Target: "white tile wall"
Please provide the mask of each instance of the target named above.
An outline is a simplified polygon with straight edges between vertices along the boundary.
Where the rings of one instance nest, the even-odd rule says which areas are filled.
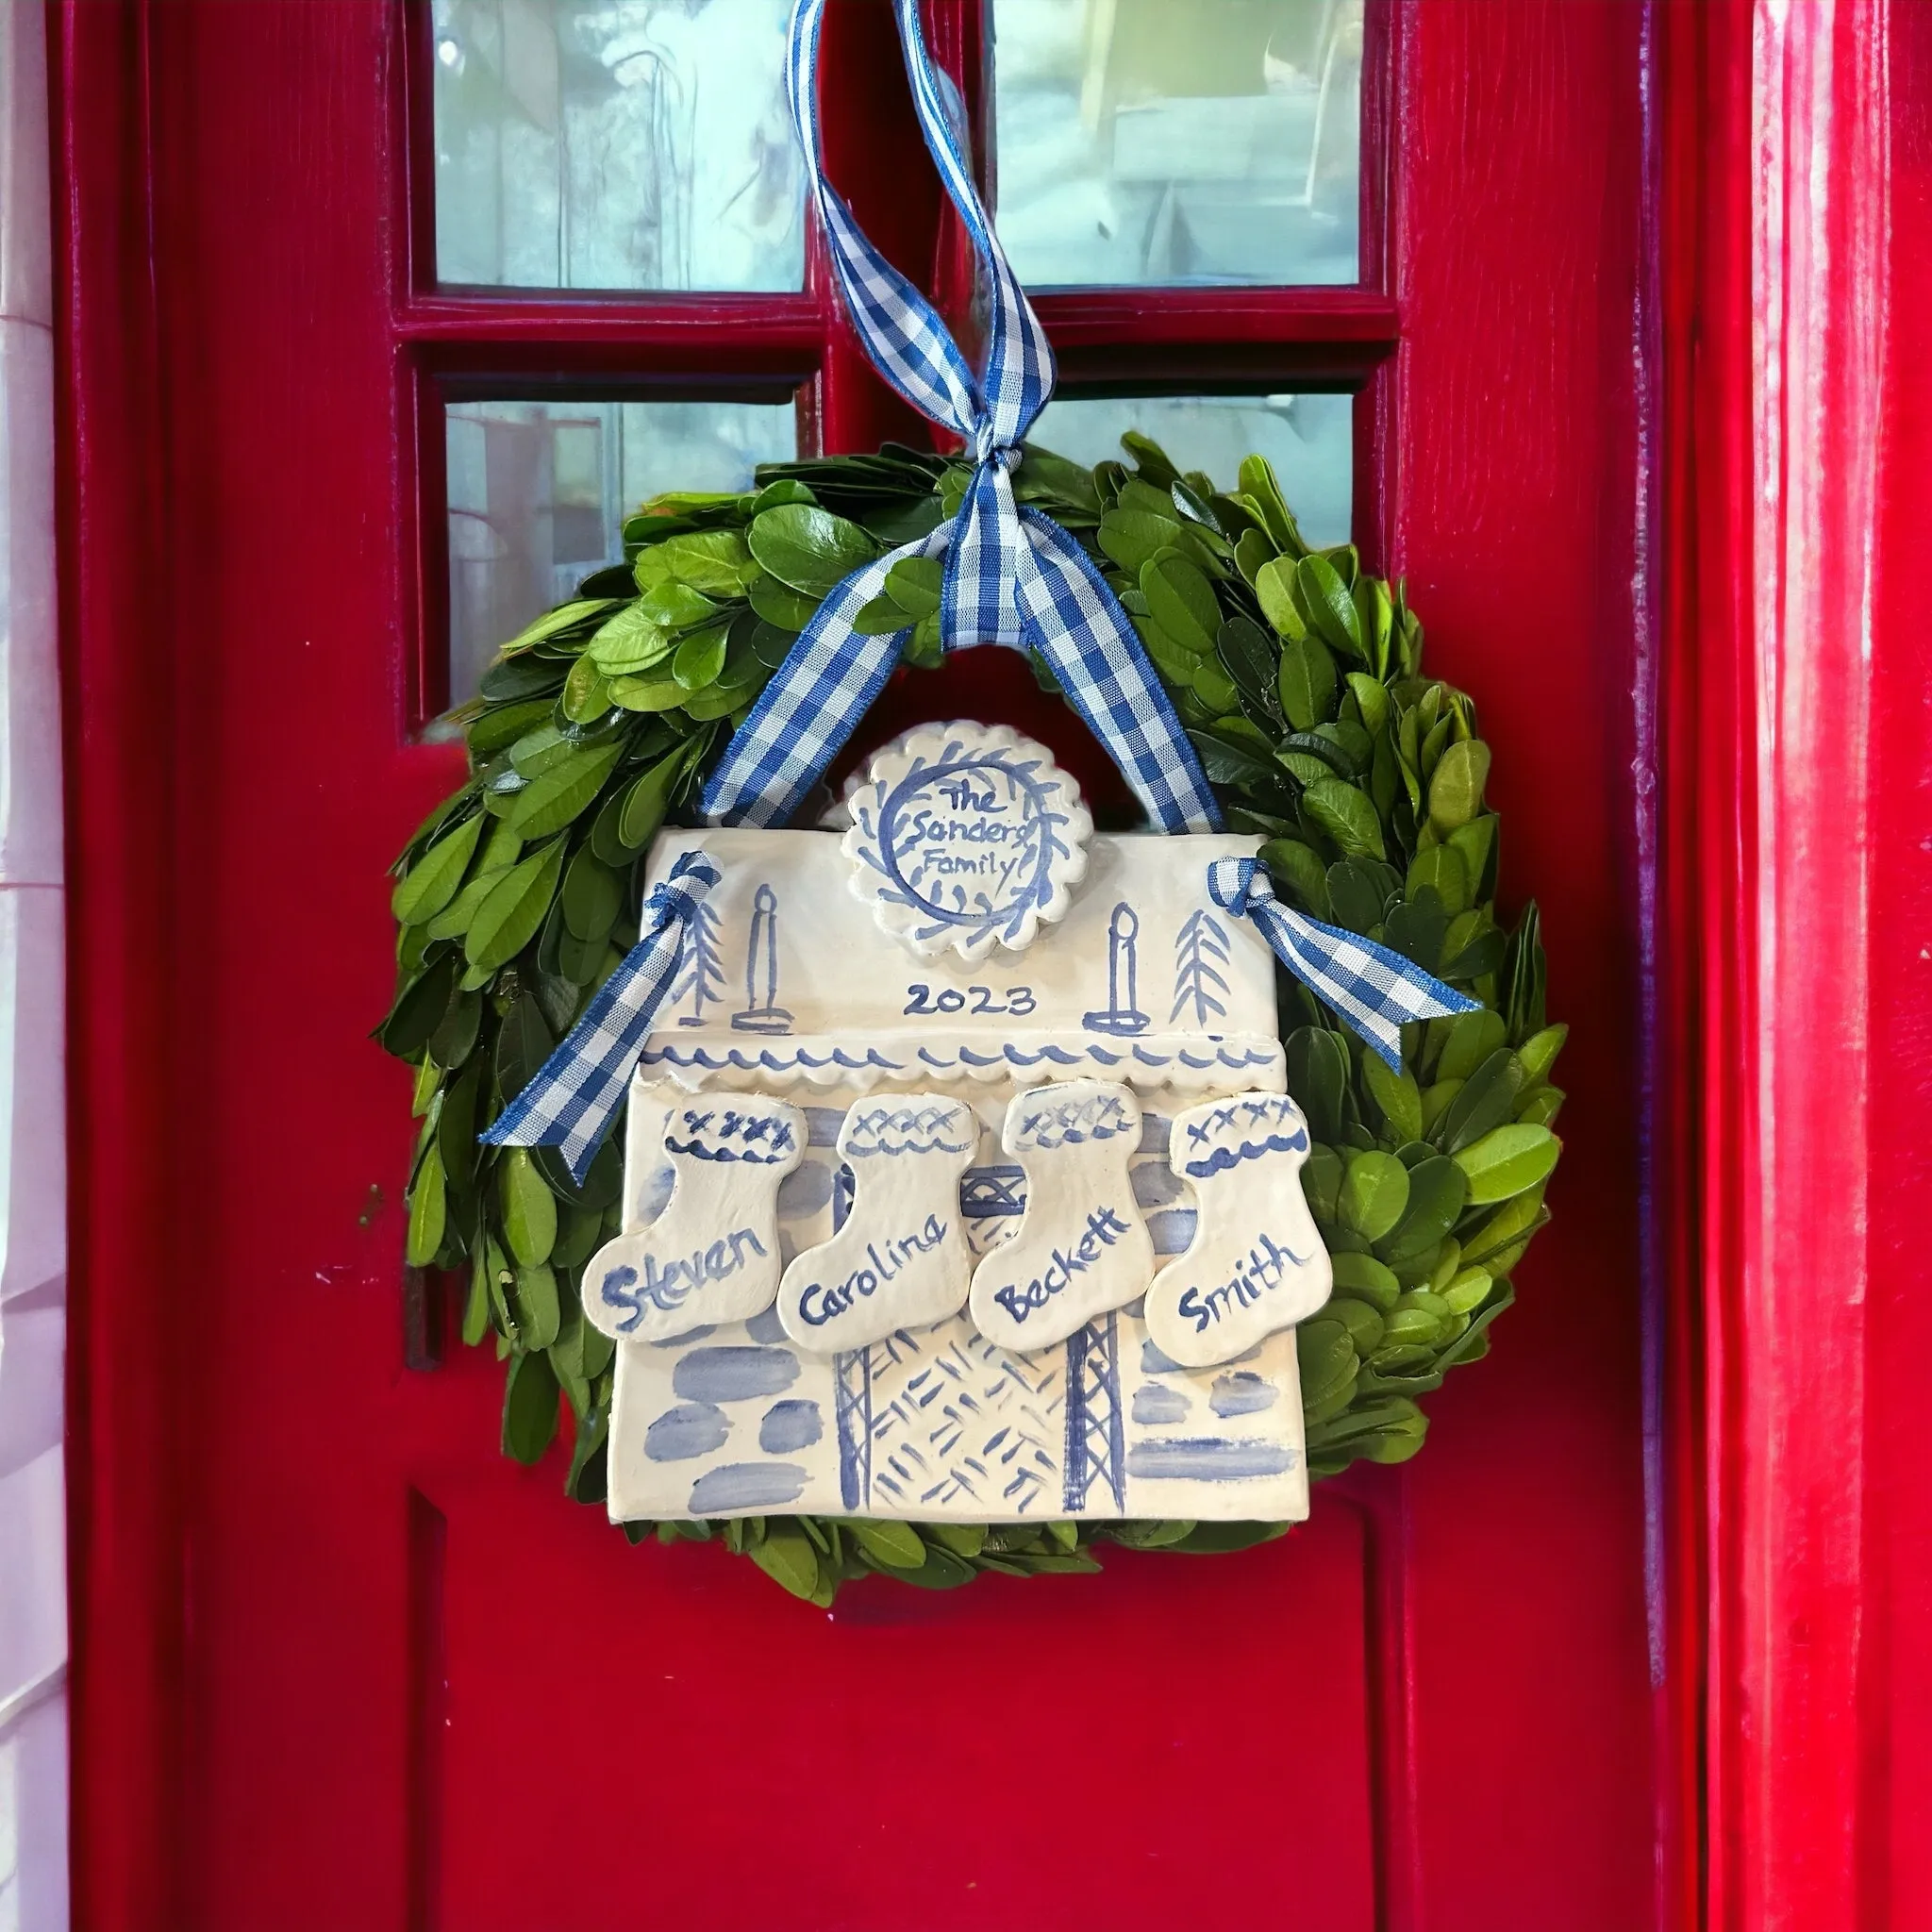
[[[33,0],[0,0],[0,1932],[58,1932],[68,1924],[65,1522],[62,1428],[65,1288],[63,917],[59,708],[54,587],[52,291],[44,12]]]

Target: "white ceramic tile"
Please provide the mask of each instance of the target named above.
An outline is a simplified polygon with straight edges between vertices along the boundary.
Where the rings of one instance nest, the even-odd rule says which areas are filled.
[[[28,1293],[63,1275],[66,1265],[63,972],[63,895],[57,888],[0,888],[0,1303]]]
[[[0,1479],[62,1441],[65,1330],[64,1278],[0,1304]]]
[[[57,884],[62,877],[60,726],[54,564],[53,458],[53,350],[50,331],[39,324],[0,320],[0,884]]]
[[[64,1688],[58,1688],[25,1710],[0,1736],[0,1932],[67,1932],[69,1909],[66,1796],[68,1786],[67,1708]]]
[[[0,314],[51,325],[52,316],[48,132],[43,7],[20,0],[0,0]]]
[[[0,1617],[0,1705],[42,1682],[62,1666],[67,1655],[67,1621],[64,1561],[64,1492],[61,1453],[57,1446],[0,1479],[0,1577],[6,1577],[5,1614]]]

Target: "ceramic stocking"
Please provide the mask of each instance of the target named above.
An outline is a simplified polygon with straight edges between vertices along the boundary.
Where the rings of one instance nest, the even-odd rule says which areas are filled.
[[[857,1103],[844,1117],[837,1148],[853,1174],[855,1193],[849,1216],[828,1241],[800,1253],[785,1272],[778,1297],[779,1321],[789,1337],[810,1353],[825,1355],[859,1348],[904,1329],[927,1325],[958,1311],[967,1298],[972,1263],[958,1195],[959,1179],[978,1151],[979,1123],[970,1106],[936,1095],[912,1093]]]
[[[1124,1305],[1145,1290],[1154,1261],[1153,1244],[1134,1198],[1127,1164],[1141,1139],[1141,1108],[1126,1086],[1102,1080],[1074,1080],[1023,1092],[1010,1102],[1004,1124],[1003,1145],[1024,1167],[1028,1180],[1024,1217],[1015,1237],[988,1253],[974,1272],[970,1303],[974,1323],[987,1339],[1017,1352],[1032,1352],[1063,1341],[1101,1312]]]
[[[781,1182],[804,1158],[808,1129],[802,1113],[785,1102],[755,1096],[706,1095],[675,1106],[667,1118],[662,1147],[676,1177],[668,1206],[648,1227],[620,1236],[597,1252],[585,1270],[581,1291],[585,1312],[596,1327],[618,1341],[668,1341],[699,1326],[749,1319],[772,1305],[781,1276],[775,1198]]]
[[[1171,1359],[1186,1367],[1209,1367],[1243,1354],[1270,1333],[1294,1324],[1323,1306],[1331,1292],[1332,1268],[1303,1192],[1299,1174],[1310,1148],[1306,1123],[1294,1101],[1283,1095],[1256,1092],[1204,1104],[1178,1114],[1173,1122],[1169,1164],[1194,1191],[1198,1210],[1196,1231],[1186,1252],[1157,1274],[1146,1296],[1145,1318],[1152,1341]]]

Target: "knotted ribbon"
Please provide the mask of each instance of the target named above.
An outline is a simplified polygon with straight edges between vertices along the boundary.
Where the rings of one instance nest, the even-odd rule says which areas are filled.
[[[1206,874],[1209,896],[1232,915],[1251,919],[1287,969],[1342,1017],[1393,1071],[1401,1072],[1401,1027],[1407,1022],[1478,1009],[1480,1002],[1453,991],[1402,956],[1357,934],[1317,922],[1279,903],[1265,866],[1257,858],[1228,858],[1210,863]]]
[[[975,467],[956,521],[853,572],[825,598],[748,715],[706,785],[701,807],[709,823],[764,827],[789,822],[884,686],[912,631],[863,637],[852,626],[900,558],[945,556],[940,627],[946,649],[984,642],[1039,649],[1075,708],[1108,750],[1157,827],[1170,833],[1219,831],[1221,813],[1198,759],[1124,610],[1078,541],[1045,514],[1018,506],[1010,478],[1026,431],[1053,391],[1056,365],[1045,335],[1003,254],[976,192],[922,37],[918,0],[894,0],[919,123],[946,189],[966,225],[987,278],[991,303],[986,374],[976,377],[938,313],[872,246],[824,174],[814,80],[824,0],[794,0],[787,70],[790,101],[845,305],[868,353],[884,376],[913,407],[966,440]],[[581,1182],[675,974],[686,926],[721,874],[707,856],[688,853],[645,900],[643,934],[567,1038],[482,1138],[491,1144],[556,1144]],[[1475,1007],[1394,952],[1280,907],[1257,860],[1229,858],[1208,868],[1208,891],[1224,908],[1255,921],[1283,962],[1398,1068],[1403,1022]]]
[[[912,630],[861,637],[852,626],[860,608],[882,594],[889,571],[902,558],[945,556],[940,626],[945,649],[988,642],[1040,651],[1074,706],[1113,757],[1157,828],[1172,832],[1219,830],[1219,810],[1197,758],[1125,612],[1078,541],[1044,514],[1018,506],[1011,482],[1023,438],[1054,390],[1055,361],[1044,332],[1004,255],[975,189],[923,40],[918,0],[895,0],[905,61],[924,137],[982,265],[990,301],[986,373],[976,377],[940,315],[873,247],[824,175],[814,79],[824,0],[795,0],[787,67],[789,98],[845,308],[881,375],[914,408],[964,440],[974,469],[956,520],[850,574],[822,605],[763,691],[705,786],[701,807],[709,823],[756,826],[782,824],[793,815],[884,686]]]
[[[497,1120],[479,1138],[495,1145],[556,1145],[580,1185],[611,1118],[625,1100],[627,1083],[657,1013],[674,982],[687,929],[704,898],[722,881],[718,865],[702,852],[681,855],[666,876],[644,899],[640,940],[599,990],[581,1019]]]

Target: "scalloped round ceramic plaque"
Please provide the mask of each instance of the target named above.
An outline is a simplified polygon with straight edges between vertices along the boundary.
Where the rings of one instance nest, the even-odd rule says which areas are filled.
[[[1085,874],[1092,823],[1073,776],[1055,764],[1047,748],[1004,726],[962,722],[919,727],[876,754],[868,777],[848,798],[853,822],[842,841],[858,895],[873,904],[877,924],[923,958],[952,951],[969,964],[982,959],[997,946],[1016,953],[1032,943],[1041,924],[1060,921],[1072,905],[1072,889]]]

